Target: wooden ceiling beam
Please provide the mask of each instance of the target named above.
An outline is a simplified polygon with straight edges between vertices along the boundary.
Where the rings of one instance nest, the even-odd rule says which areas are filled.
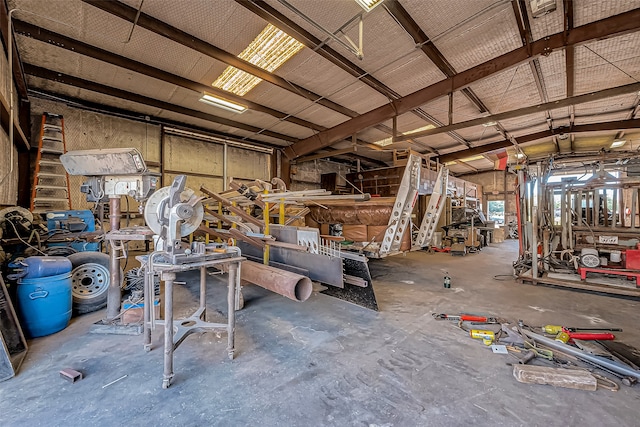
[[[575,71],[574,67],[575,51],[574,46],[571,45],[566,47],[565,54],[566,80],[566,96],[570,97],[574,95],[575,81]],[[564,8],[564,32],[566,38],[574,28],[574,15],[573,0],[564,0],[563,4]]]
[[[431,129],[414,133],[412,137],[417,138],[442,133],[450,130],[454,130],[478,126],[490,122],[521,117],[532,114],[543,112],[547,110],[561,108],[596,101],[621,95],[640,91],[640,82],[589,93],[579,95],[564,99],[508,111],[489,116],[456,123],[438,128]],[[394,138],[394,142],[403,140],[404,136],[400,136]]]
[[[205,120],[215,123],[267,136],[289,142],[298,140],[291,136],[269,131],[265,131],[258,127],[235,121],[199,111],[180,106],[123,90],[93,82],[47,69],[31,64],[25,63],[24,65],[26,74],[103,94],[130,101]]]
[[[316,103],[348,117],[357,117],[358,113],[300,86],[241,59],[234,55],[179,29],[141,12],[119,1],[83,0],[82,1],[120,18],[128,21],[184,46],[195,50],[203,54],[253,75],[296,95],[301,96]],[[391,134],[387,127],[380,125],[378,128],[384,132]],[[365,140],[359,143],[366,144]],[[345,139],[351,137],[346,135]]]
[[[14,28],[18,34],[107,63],[162,81],[200,93],[206,92],[243,105],[252,110],[265,113],[282,120],[315,130],[321,131],[327,128],[251,101],[242,97],[209,85],[202,84],[131,59],[90,45],[23,21],[14,20]]]
[[[35,89],[31,88],[29,92],[30,97],[35,97],[64,103],[71,107],[83,109],[121,118],[158,125],[166,125],[187,131],[194,131],[209,136],[232,142],[246,143],[260,147],[279,149],[283,147],[273,144],[248,138],[243,138],[233,135],[205,128],[195,125],[146,114],[131,111],[124,109],[69,96],[68,95],[48,90]]]
[[[388,0],[382,4],[390,14],[398,23],[413,39],[416,44],[425,54],[440,70],[444,74],[448,77],[454,77],[457,73],[454,68],[440,51],[424,32],[417,23],[397,0]],[[478,109],[480,113],[485,113],[489,112],[487,107],[473,91],[471,88],[463,88],[461,91],[466,98]]]
[[[358,116],[308,138],[301,140],[285,149],[285,153],[289,159],[293,159],[316,151],[323,147],[330,146],[354,133],[370,127],[416,108],[434,99],[444,96],[453,91],[459,90],[477,81],[505,70],[543,54],[549,54],[554,50],[561,49],[571,45],[575,45],[637,31],[640,29],[640,8],[577,27],[565,38],[563,33],[557,33],[531,43],[529,48],[523,46],[464,71],[452,77],[426,87],[385,105]]]
[[[553,130],[547,130],[527,135],[518,136],[518,142],[521,144],[555,136],[556,135],[590,132],[610,131],[619,130],[636,129],[640,128],[640,119],[633,119],[631,120],[626,120],[580,125],[573,126],[573,128],[563,127],[557,128]],[[512,146],[511,140],[503,140],[464,150],[462,150],[441,155],[437,160],[441,163],[458,160],[464,158],[487,153]]]
[[[116,0],[109,1],[97,0],[81,0],[85,3],[95,7],[136,25],[210,57],[260,78],[289,92],[298,95],[348,117],[357,117],[357,113],[311,91],[263,69],[207,42],[129,6]]]
[[[352,62],[296,23],[264,1],[244,0],[234,0],[239,4],[256,15],[285,32],[333,64],[391,100],[397,99],[402,96]],[[435,126],[442,126],[441,122],[418,107],[412,111],[415,115]],[[458,134],[451,134],[453,138],[464,145],[468,145],[467,141]],[[379,125],[378,129],[392,136],[392,131],[386,126]],[[438,153],[434,148],[424,145],[427,150]]]

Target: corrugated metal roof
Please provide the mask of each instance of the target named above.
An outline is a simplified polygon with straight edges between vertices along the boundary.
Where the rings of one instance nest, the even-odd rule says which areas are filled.
[[[307,46],[274,72],[283,87],[263,81],[247,94],[245,99],[330,129],[350,119],[346,115],[306,98],[305,89],[360,115],[393,102],[375,81],[404,97],[444,79],[446,75],[422,50],[383,4],[367,14],[352,0],[286,0],[323,28],[333,33],[352,20],[343,30],[357,44],[358,38],[358,16],[362,16],[364,59],[360,59],[287,7],[279,0],[263,2],[316,37],[341,57],[334,61],[361,68],[365,75],[354,76]],[[204,85],[210,85],[228,65],[194,49],[78,0],[8,0],[9,8],[18,8],[13,17]],[[523,46],[511,0],[398,0],[401,7],[432,42],[430,49],[458,73]],[[24,36],[16,36],[19,52],[24,62],[172,104],[212,114],[301,140],[318,131],[252,110],[239,115],[198,103],[200,93]],[[163,0],[127,0],[121,2],[155,18],[235,56],[266,26],[268,22],[234,0],[171,2]],[[574,67],[575,96],[640,81],[640,31],[575,46]],[[467,93],[454,92],[453,123],[488,116],[479,110],[482,103],[493,114],[543,103],[531,66],[526,62],[471,83]],[[640,98],[637,92],[549,112],[552,121],[548,124],[545,111],[499,122],[515,138],[548,129],[631,118]],[[30,87],[172,120],[285,146],[290,142],[211,122],[30,76],[27,81]],[[457,130],[455,135],[444,133],[419,138],[417,143],[403,142],[387,147],[385,157],[392,149],[407,147],[422,151],[432,148],[444,153],[463,150],[466,143],[475,146],[505,139],[494,127],[475,126]],[[537,59],[547,101],[557,101],[567,97],[566,51],[559,49]],[[640,7],[640,0],[573,0],[574,28]],[[556,11],[534,19],[529,2],[525,3],[533,41],[564,30],[564,2],[558,1]],[[438,96],[419,108],[445,125],[449,122],[449,97]],[[398,116],[398,130],[403,133],[424,126],[428,122],[411,112]],[[615,129],[595,138],[581,133],[573,143],[573,149],[591,148],[615,134]],[[358,138],[371,143],[390,134],[371,127],[357,133]],[[556,145],[548,139],[525,144],[528,150],[556,150]],[[482,160],[476,166],[486,166]]]

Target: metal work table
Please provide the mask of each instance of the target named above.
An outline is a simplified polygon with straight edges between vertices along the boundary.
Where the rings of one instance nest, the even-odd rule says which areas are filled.
[[[144,351],[151,351],[151,333],[154,323],[164,325],[164,367],[162,388],[168,388],[174,375],[173,368],[173,353],[188,335],[197,332],[227,332],[228,336],[227,352],[230,359],[234,358],[234,335],[236,298],[240,288],[240,267],[245,258],[235,254],[217,254],[209,255],[207,259],[191,263],[177,264],[170,264],[154,261],[152,257],[163,254],[159,252],[148,255],[135,257],[145,268],[144,317]],[[200,269],[200,297],[199,308],[192,314],[185,319],[173,320],[173,287],[177,272]],[[208,267],[215,267],[219,269],[228,271],[228,314],[226,323],[214,323],[205,321],[206,309],[206,271]],[[152,317],[153,292],[153,281],[157,274],[165,284],[164,299],[165,313],[164,320],[155,321]]]

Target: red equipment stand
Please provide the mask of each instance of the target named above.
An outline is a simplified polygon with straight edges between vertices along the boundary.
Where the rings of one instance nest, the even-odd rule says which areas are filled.
[[[640,287],[640,271],[636,271],[615,269],[593,268],[583,267],[579,267],[578,271],[582,280],[586,280],[587,273],[594,272],[604,274],[609,274],[625,276],[628,278],[633,277],[636,281],[636,287]]]

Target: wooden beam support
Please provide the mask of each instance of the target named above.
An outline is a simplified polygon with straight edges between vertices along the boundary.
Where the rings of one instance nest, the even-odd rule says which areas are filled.
[[[558,108],[566,107],[613,97],[624,94],[636,92],[640,91],[640,83],[634,83],[626,85],[580,95],[556,101],[549,102],[496,114],[480,118],[457,123],[450,125],[414,133],[410,137],[417,138],[442,133],[447,131],[472,127],[481,125],[488,122],[514,118]],[[407,136],[398,136],[394,142],[406,140]]]
[[[448,77],[456,76],[457,72],[417,23],[397,0],[388,0],[382,4],[390,14],[407,33],[412,37],[414,41],[431,61]],[[463,88],[462,92],[472,104],[476,106],[480,113],[490,112],[487,107],[473,91],[471,88]]]
[[[640,8],[577,27],[565,38],[562,32],[554,34],[530,44],[530,48],[524,46],[492,59],[462,72],[456,75],[424,88],[340,124],[310,137],[299,141],[285,149],[285,153],[291,160],[316,151],[323,147],[330,146],[354,133],[390,119],[395,115],[410,111],[430,101],[446,95],[452,91],[459,90],[473,83],[543,54],[549,54],[554,50],[561,49],[571,45],[579,45],[590,41],[602,39],[637,31],[640,29]]]
[[[265,131],[258,127],[195,110],[179,106],[123,90],[104,85],[61,73],[36,66],[31,64],[25,63],[25,72],[30,75],[88,90],[143,104],[189,116],[198,118],[216,123],[251,132],[258,133],[285,141],[293,142],[297,140],[296,138],[286,135],[270,131]]]
[[[317,94],[263,69],[207,42],[168,24],[123,3],[118,1],[88,0],[81,0],[86,3],[111,14],[148,30],[227,64],[260,78],[285,90],[331,109],[348,117],[354,117],[358,115],[355,111],[348,109]]]
[[[574,95],[575,79],[575,70],[574,68],[575,52],[574,46],[567,46],[565,53],[566,77],[566,96],[570,97]],[[574,13],[573,0],[563,0],[564,14],[564,29],[565,37],[567,37],[574,27]]]
[[[631,120],[625,120],[573,126],[573,128],[557,128],[553,130],[547,130],[527,135],[518,136],[518,142],[521,144],[551,137],[565,133],[597,132],[602,131],[609,131],[625,129],[636,129],[640,128],[640,119],[635,119]],[[458,160],[462,158],[483,154],[508,147],[512,145],[511,140],[503,140],[464,150],[462,150],[441,155],[437,160],[441,163]]]
[[[319,131],[325,130],[327,128],[251,101],[245,98],[209,85],[202,84],[131,59],[90,45],[20,20],[14,20],[14,26],[16,33],[67,50],[148,76],[178,86],[195,91],[201,94],[205,92],[243,105],[252,110],[265,113],[282,120]]]
[[[157,125],[167,125],[179,129],[190,131],[196,131],[205,135],[231,142],[235,142],[246,143],[266,148],[281,148],[281,146],[249,138],[242,139],[237,136],[204,128],[194,125],[158,117],[130,111],[69,96],[65,94],[41,90],[30,89],[28,94],[32,97],[36,97],[44,99],[54,99],[74,107],[96,112],[107,115],[126,118],[130,120]]]
[[[351,153],[355,152],[357,147],[353,146],[348,148],[330,151],[328,152],[319,153],[312,155],[303,157],[296,159],[295,163],[300,163],[330,157]]]
[[[333,49],[325,43],[264,1],[242,0],[236,0],[236,2],[271,24],[281,29],[312,50],[335,65],[386,97],[392,100],[400,98],[401,95]],[[419,108],[412,111],[418,117],[436,126],[443,125],[436,119]],[[459,134],[451,134],[453,138],[464,145],[465,141]],[[377,129],[390,134],[390,130],[386,126],[378,125]],[[431,147],[425,146],[428,151],[437,152]]]

